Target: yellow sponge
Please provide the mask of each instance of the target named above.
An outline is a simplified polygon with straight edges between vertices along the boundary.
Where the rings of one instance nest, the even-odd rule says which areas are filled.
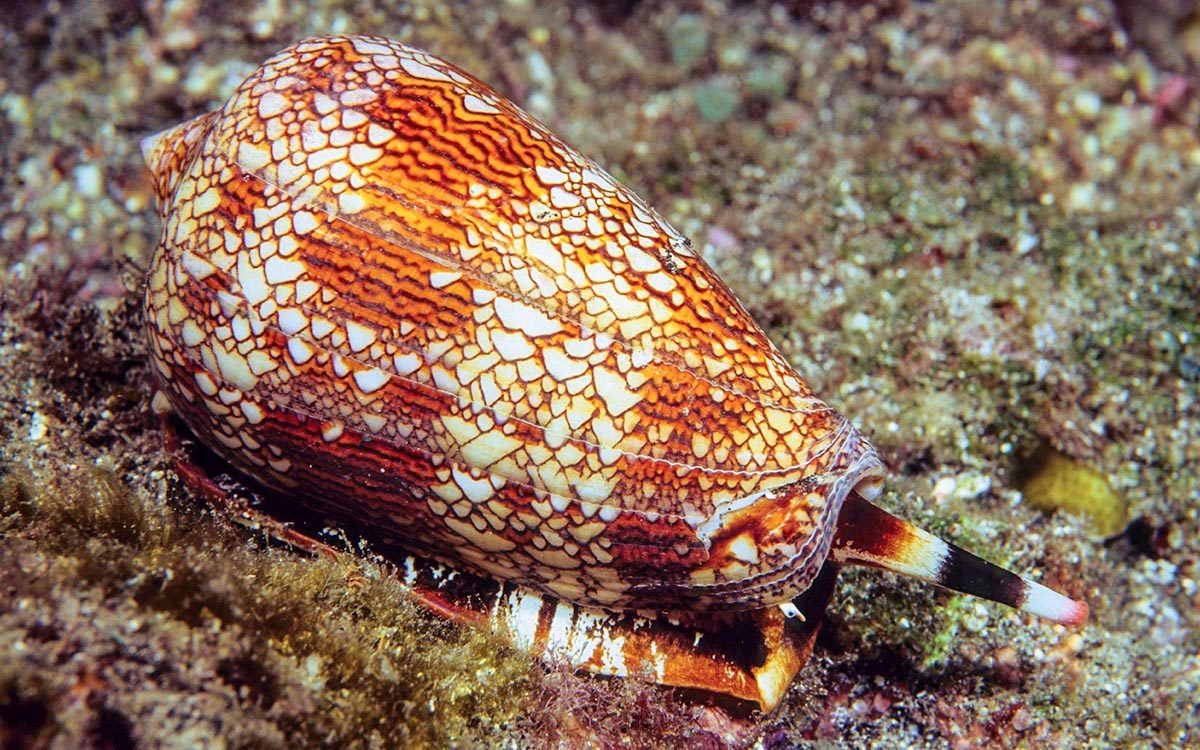
[[[1110,486],[1105,477],[1093,468],[1047,447],[1038,451],[1023,469],[1025,476],[1020,486],[1026,500],[1033,506],[1046,511],[1063,510],[1089,519],[1093,532],[1104,537],[1112,536],[1123,530],[1128,521],[1126,502]]]

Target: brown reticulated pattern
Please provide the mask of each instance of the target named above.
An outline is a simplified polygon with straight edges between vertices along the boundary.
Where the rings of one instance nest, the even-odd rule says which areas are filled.
[[[879,472],[876,455],[844,418],[817,399],[685,239],[625,188],[486,85],[427,53],[377,37],[309,39],[279,53],[247,80],[223,108],[153,138],[146,146],[159,191],[164,227],[147,288],[147,315],[156,374],[172,403],[201,439],[260,481],[382,530],[420,553],[586,603],[615,608],[745,608],[778,603],[803,591],[823,561],[841,497],[864,475]]]

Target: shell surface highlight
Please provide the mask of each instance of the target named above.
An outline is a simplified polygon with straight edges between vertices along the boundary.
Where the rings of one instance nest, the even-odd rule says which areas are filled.
[[[808,588],[828,555],[839,511],[850,490],[872,497],[884,472],[871,446],[844,418],[814,395],[686,240],[624,187],[489,87],[448,63],[409,46],[374,37],[330,37],[302,41],[265,62],[222,107],[143,143],[157,182],[164,232],[147,277],[146,314],[155,378],[199,439],[258,480],[354,521],[372,525],[387,539],[427,556],[584,604],[619,610],[749,609],[787,602]]]

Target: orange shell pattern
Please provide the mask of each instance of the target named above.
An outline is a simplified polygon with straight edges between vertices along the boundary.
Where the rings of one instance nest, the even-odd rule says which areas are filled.
[[[305,40],[277,54],[250,77],[221,109],[167,131],[145,145],[157,182],[165,231],[150,268],[145,307],[156,377],[173,405],[201,440],[261,482],[338,516],[372,525],[382,537],[435,559],[545,591],[573,602],[615,609],[748,609],[786,602],[807,588],[826,557],[841,503],[853,486],[875,484],[883,472],[874,451],[845,418],[815,396],[687,241],[627,189],[492,89],[455,67],[420,50],[375,37],[333,37]]]

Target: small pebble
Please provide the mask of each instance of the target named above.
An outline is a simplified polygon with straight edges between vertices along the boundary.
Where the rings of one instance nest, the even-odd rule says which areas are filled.
[[[1018,732],[1024,732],[1033,726],[1033,718],[1031,712],[1025,707],[1020,707],[1013,715],[1011,722],[1013,729]]]
[[[943,503],[953,495],[957,484],[956,479],[952,476],[943,476],[936,481],[932,489],[930,497],[934,503]]]
[[[32,419],[32,423],[29,430],[28,437],[31,442],[39,442],[43,440],[48,433],[48,423],[44,415],[40,412],[35,412]]]
[[[957,500],[973,500],[987,493],[992,488],[992,478],[984,474],[972,472],[965,472],[956,478],[956,484],[953,494]]]
[[[1182,355],[1179,359],[1178,367],[1180,375],[1185,379],[1194,382],[1200,380],[1200,359],[1186,355]]]
[[[770,100],[778,100],[786,96],[788,91],[788,81],[783,72],[772,67],[756,67],[748,72],[746,76],[746,86],[752,93]]]
[[[102,172],[98,165],[90,162],[85,162],[75,167],[73,174],[74,183],[79,192],[84,198],[100,198],[104,192],[104,181]]]
[[[740,104],[740,98],[736,92],[720,81],[708,81],[697,86],[694,91],[694,98],[698,113],[703,120],[710,122],[722,122],[732,116]]]
[[[1087,212],[1095,210],[1097,197],[1097,190],[1095,184],[1088,182],[1083,183],[1076,183],[1072,185],[1069,191],[1067,199],[1067,207],[1070,211],[1077,212]]]
[[[686,69],[691,67],[703,58],[708,53],[709,33],[703,18],[696,14],[686,13],[679,16],[667,30],[667,34],[671,60],[675,65]]]
[[[1094,120],[1100,113],[1102,102],[1100,97],[1096,92],[1090,91],[1080,91],[1075,94],[1072,103],[1072,107],[1077,115],[1086,120]]]
[[[1040,243],[1040,239],[1038,235],[1030,233],[1020,233],[1015,244],[1015,249],[1018,255],[1025,255],[1037,248]]]
[[[167,0],[162,9],[163,16],[161,24],[163,48],[169,51],[179,52],[192,50],[200,45],[201,37],[197,29],[197,16],[199,9],[197,0]]]
[[[848,316],[845,320],[845,328],[848,332],[861,333],[868,332],[871,328],[871,318],[866,313],[859,311]]]

